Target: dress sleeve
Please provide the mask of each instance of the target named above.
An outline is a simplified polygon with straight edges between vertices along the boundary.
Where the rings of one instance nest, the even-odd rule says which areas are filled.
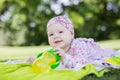
[[[88,59],[100,59],[108,57],[115,55],[118,55],[118,52],[113,49],[109,48],[101,48],[98,43],[93,40],[94,41],[88,41],[87,44],[87,48],[88,54],[87,52],[88,56]]]
[[[94,64],[94,65],[96,69],[96,70],[100,70],[107,67],[118,68],[120,68],[120,66],[117,66],[113,64],[107,63],[106,60],[107,59],[111,57],[116,56],[118,55],[119,57],[120,53],[119,51],[115,51],[114,49],[108,48],[102,48],[98,45],[100,44],[98,44],[94,41],[89,41],[85,44],[87,44],[87,49],[85,50],[89,52],[87,52],[88,57],[87,60],[88,58],[88,63]]]

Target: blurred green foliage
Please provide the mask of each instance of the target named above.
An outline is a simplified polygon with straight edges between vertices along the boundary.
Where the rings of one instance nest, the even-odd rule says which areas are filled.
[[[73,22],[75,29],[75,37],[91,37],[98,41],[99,40],[112,39],[116,39],[120,38],[120,0],[63,0],[33,0],[0,0],[0,31],[1,41],[0,45],[20,46],[37,45],[41,45],[48,44],[47,40],[46,29],[46,25],[49,19],[57,15],[66,15],[70,17],[70,18]],[[4,43],[4,44],[1,43],[5,42]]]

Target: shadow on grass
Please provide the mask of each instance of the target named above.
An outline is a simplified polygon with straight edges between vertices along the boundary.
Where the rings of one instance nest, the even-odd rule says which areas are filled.
[[[83,78],[82,80],[120,80],[120,69],[111,69],[111,71],[104,74],[104,76],[100,77],[96,77],[95,75],[91,74]]]

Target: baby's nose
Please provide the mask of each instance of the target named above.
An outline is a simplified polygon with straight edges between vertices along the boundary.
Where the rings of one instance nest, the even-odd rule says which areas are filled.
[[[58,34],[54,34],[54,38],[56,38],[60,36]]]

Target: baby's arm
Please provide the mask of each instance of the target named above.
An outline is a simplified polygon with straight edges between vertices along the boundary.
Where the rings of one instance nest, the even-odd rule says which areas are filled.
[[[38,53],[37,57],[28,57],[26,61],[28,63],[32,64],[35,60],[41,56],[42,56],[43,52],[39,53]]]
[[[31,57],[27,58],[26,62],[31,64],[37,59],[34,57]]]
[[[57,54],[59,54],[59,55],[61,58],[61,62],[64,63],[65,58],[66,54],[64,50],[59,47],[55,48],[54,49]]]

